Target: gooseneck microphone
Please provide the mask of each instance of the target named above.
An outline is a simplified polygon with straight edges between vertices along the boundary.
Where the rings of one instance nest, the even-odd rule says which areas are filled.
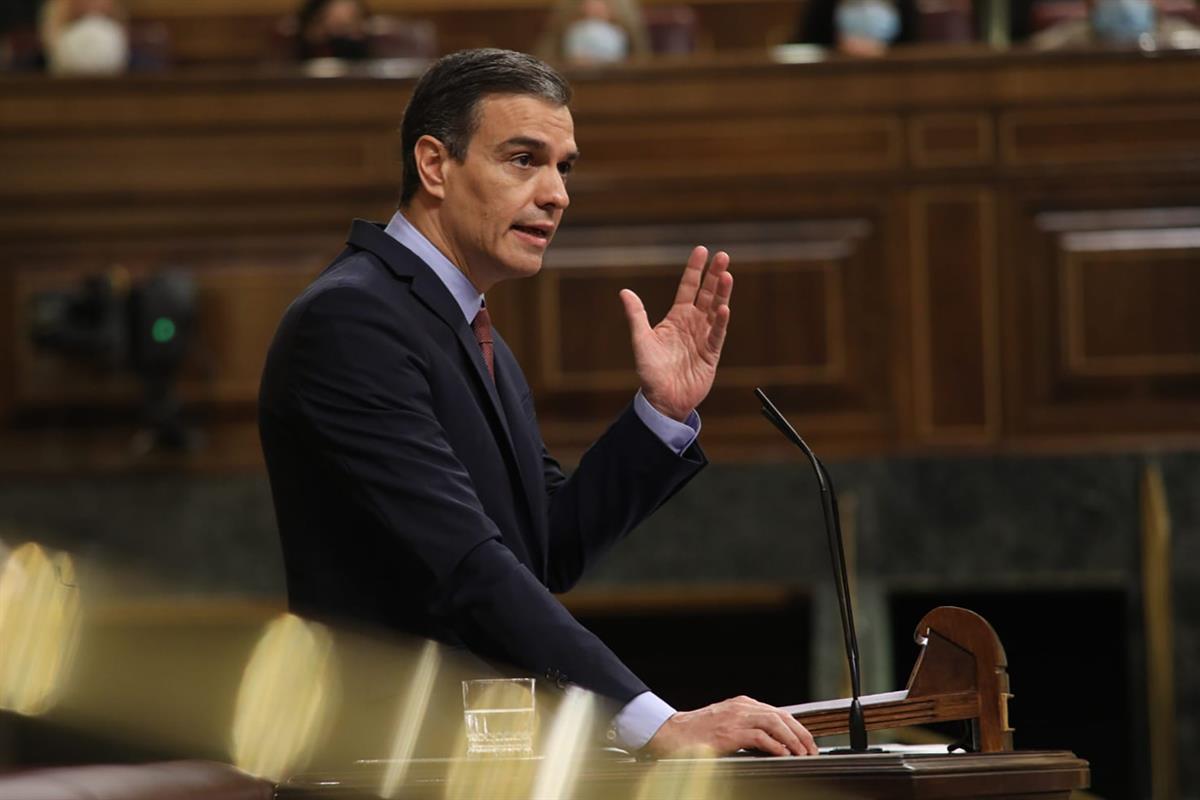
[[[756,388],[755,393],[762,405],[762,413],[787,439],[801,449],[813,466],[819,485],[825,526],[839,604],[844,641],[851,682],[852,695],[849,713],[850,749],[842,752],[859,753],[868,752],[868,739],[860,697],[861,693],[858,646],[852,609],[838,508],[833,482],[824,466],[811,449],[760,388]]]

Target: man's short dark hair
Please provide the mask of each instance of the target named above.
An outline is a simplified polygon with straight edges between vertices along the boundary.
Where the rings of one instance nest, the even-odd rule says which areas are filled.
[[[406,207],[421,186],[414,155],[415,144],[424,135],[433,136],[445,145],[451,157],[460,162],[465,158],[470,141],[478,126],[480,100],[489,95],[505,94],[534,96],[557,106],[566,106],[571,98],[571,90],[565,79],[547,64],[528,54],[499,49],[487,48],[458,51],[439,59],[420,77],[405,111],[401,127],[401,143],[403,150],[403,178],[400,205]]]

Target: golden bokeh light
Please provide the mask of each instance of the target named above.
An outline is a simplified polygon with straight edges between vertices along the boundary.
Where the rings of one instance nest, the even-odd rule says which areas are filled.
[[[477,800],[484,797],[490,800],[529,800],[538,759],[527,757],[519,758],[486,757],[472,758],[452,758],[446,780],[444,800]]]
[[[567,798],[574,795],[580,769],[590,743],[594,741],[595,698],[590,692],[576,687],[570,687],[559,707],[549,731],[544,747],[544,759],[538,769],[531,798]]]
[[[727,783],[718,780],[716,772],[717,761],[713,751],[699,747],[681,757],[663,760],[654,764],[639,783],[635,800],[725,800],[730,797],[730,788]]]
[[[74,660],[80,633],[80,601],[73,561],[67,553],[49,553],[36,543],[27,543],[8,553],[0,573],[0,707],[26,715],[42,714],[51,708],[60,695]]]
[[[393,798],[402,785],[426,715],[440,664],[440,653],[437,643],[428,640],[423,648],[398,714],[398,721],[389,760],[382,779],[381,796],[385,798]]]
[[[305,765],[320,741],[333,714],[337,692],[337,674],[331,636],[324,627],[285,613],[269,623],[246,665],[238,694],[232,736],[232,755],[235,765],[249,774],[277,781]]]

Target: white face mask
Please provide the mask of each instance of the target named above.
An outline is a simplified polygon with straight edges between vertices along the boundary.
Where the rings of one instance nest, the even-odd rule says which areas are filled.
[[[840,35],[867,39],[884,43],[889,43],[895,39],[899,33],[900,27],[899,15],[894,5],[886,0],[844,0],[838,4],[835,14],[836,25]]]
[[[573,23],[565,30],[563,44],[564,55],[571,60],[597,62],[613,62],[623,60],[628,54],[629,47],[627,35],[623,29],[608,21],[593,18],[580,20]]]
[[[110,75],[122,72],[128,67],[129,47],[126,31],[120,23],[104,15],[89,14],[75,20],[63,28],[51,45],[47,54],[50,72],[62,75]]]

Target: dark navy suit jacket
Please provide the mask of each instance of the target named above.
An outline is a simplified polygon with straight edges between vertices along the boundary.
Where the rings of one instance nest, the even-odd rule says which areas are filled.
[[[628,408],[587,452],[569,479],[547,453],[538,430],[530,390],[508,346],[496,335],[494,384],[487,373],[479,347],[459,306],[434,272],[375,224],[355,221],[344,253],[288,308],[269,351],[260,392],[260,432],[271,483],[284,556],[290,608],[301,615],[366,623],[466,646],[480,656],[591,689],[623,705],[647,687],[594,635],[578,623],[551,594],[574,586],[586,567],[689,480],[706,462],[695,444],[680,457],[671,451]]]

